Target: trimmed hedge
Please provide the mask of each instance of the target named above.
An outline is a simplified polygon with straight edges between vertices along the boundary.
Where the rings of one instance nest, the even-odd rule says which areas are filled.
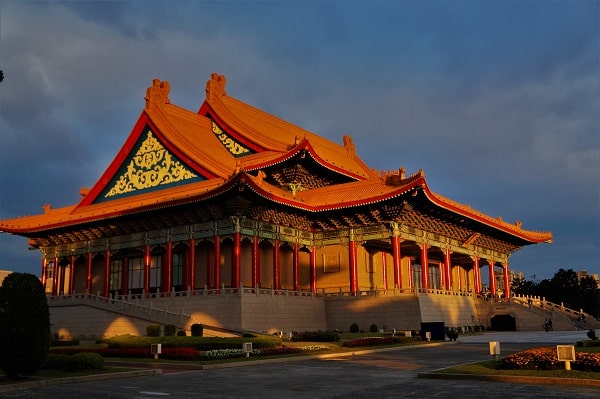
[[[103,369],[104,365],[104,358],[100,354],[87,352],[83,352],[72,355],[68,363],[67,371],[78,371],[95,370],[99,370]]]
[[[304,331],[306,332],[299,333],[292,335],[292,341],[296,342],[300,341],[313,342],[339,342],[340,338],[339,334],[332,332],[326,332],[320,331],[314,332]]]
[[[63,370],[68,368],[71,357],[70,355],[57,353],[58,354],[51,353],[46,356],[44,368],[51,369]]]

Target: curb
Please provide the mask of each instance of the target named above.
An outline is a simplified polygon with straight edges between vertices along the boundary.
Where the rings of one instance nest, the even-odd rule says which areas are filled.
[[[33,389],[46,386],[77,383],[81,382],[96,381],[109,380],[121,378],[127,378],[141,376],[145,376],[162,374],[162,370],[158,369],[147,369],[141,370],[101,374],[96,374],[85,376],[59,378],[53,379],[49,379],[4,385],[0,386],[0,393],[5,393],[17,391]]]
[[[526,384],[559,385],[572,385],[585,386],[600,387],[600,380],[571,378],[546,377],[524,376],[496,375],[453,374],[444,373],[419,373],[416,378],[451,380],[477,380]]]

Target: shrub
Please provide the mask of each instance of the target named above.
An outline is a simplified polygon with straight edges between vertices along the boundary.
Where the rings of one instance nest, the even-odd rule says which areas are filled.
[[[600,340],[596,339],[597,340],[586,340],[578,341],[576,342],[576,346],[581,347],[600,347]]]
[[[45,363],[45,368],[50,369],[64,370],[68,368],[71,356],[64,354],[48,354]]]
[[[297,341],[320,342],[336,342],[340,340],[340,336],[336,333],[332,332],[324,332],[320,331],[314,332],[309,332],[305,332],[299,333],[292,336],[292,341]]]
[[[146,327],[146,335],[150,337],[159,337],[161,334],[161,326],[157,324],[151,324]]]
[[[45,292],[40,280],[32,274],[24,273],[11,273],[4,280],[0,288],[0,367],[8,379],[15,379],[21,374],[33,374],[43,366],[48,352],[51,338],[50,329],[50,315]]]
[[[358,333],[360,329],[359,328],[358,324],[357,323],[353,323],[350,327],[350,332],[353,333]]]
[[[186,336],[186,332],[183,330],[179,330],[176,335],[179,336]]]
[[[376,324],[371,324],[370,327],[369,332],[373,332],[374,333],[378,332],[378,328]]]
[[[192,324],[191,327],[191,336],[196,337],[202,337],[203,335],[203,325],[201,324]]]
[[[164,326],[163,333],[164,336],[175,336],[177,330],[176,326],[171,324],[168,324]]]
[[[104,366],[104,360],[102,356],[97,353],[84,352],[78,353],[71,356],[67,370],[71,371],[101,370]]]
[[[51,344],[50,345],[51,347],[60,346],[76,346],[80,344],[80,341],[78,340],[52,340]]]

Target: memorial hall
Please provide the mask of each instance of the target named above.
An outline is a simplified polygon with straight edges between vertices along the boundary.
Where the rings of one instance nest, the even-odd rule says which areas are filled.
[[[511,298],[509,260],[512,253],[528,245],[552,242],[552,233],[524,229],[520,221],[510,222],[483,213],[444,196],[428,185],[424,170],[407,172],[399,160],[387,170],[375,170],[361,159],[351,136],[342,136],[338,143],[263,111],[229,95],[225,76],[213,73],[206,84],[205,98],[194,111],[170,103],[170,83],[155,79],[145,92],[145,104],[131,131],[123,134],[124,143],[96,182],[79,190],[80,201],[67,207],[40,206],[40,214],[0,220],[0,231],[28,238],[29,247],[40,251],[40,276],[48,295],[53,327],[62,337],[105,336],[127,333],[143,335],[147,323],[172,324],[189,332],[190,324],[199,323],[214,335],[256,332],[327,330],[348,330],[350,324],[402,330],[421,330],[424,323],[444,323],[444,327],[489,326],[493,317],[505,311],[491,305]]]

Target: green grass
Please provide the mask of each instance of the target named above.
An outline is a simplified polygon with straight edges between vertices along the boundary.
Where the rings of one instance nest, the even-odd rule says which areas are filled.
[[[600,373],[596,372],[586,372],[571,370],[507,370],[499,369],[500,361],[489,360],[481,362],[457,366],[435,371],[434,373],[449,374],[489,375],[525,376],[542,377],[565,378],[592,379],[600,380]]]

